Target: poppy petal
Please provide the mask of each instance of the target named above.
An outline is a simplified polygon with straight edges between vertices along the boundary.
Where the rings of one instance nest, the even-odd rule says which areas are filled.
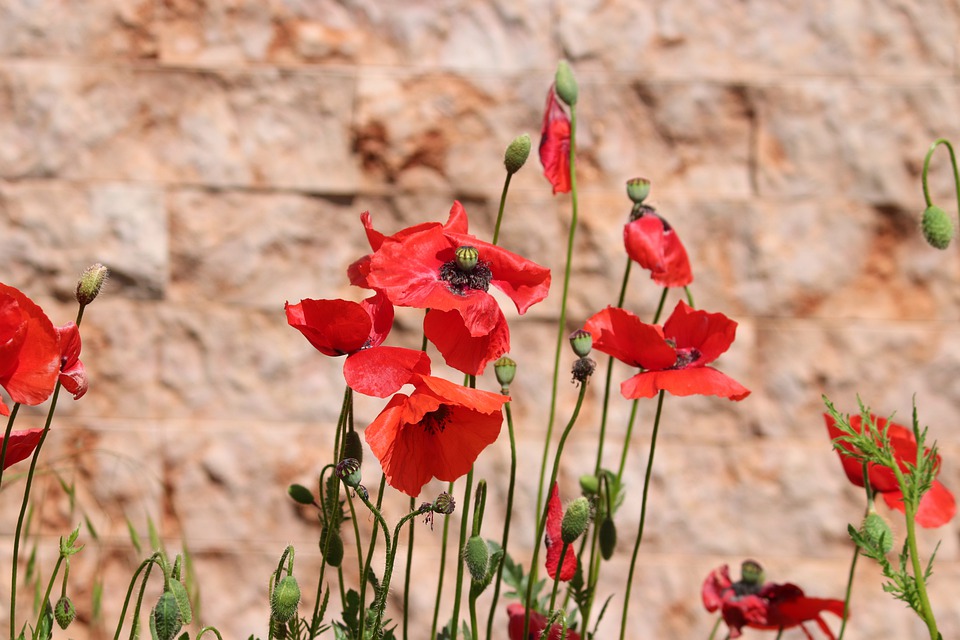
[[[75,323],[70,322],[62,327],[57,328],[61,349],[61,372],[58,379],[65,389],[72,394],[75,400],[80,398],[88,391],[88,382],[84,365],[79,359],[81,348],[81,340],[79,330]]]
[[[673,365],[676,360],[676,352],[664,339],[660,327],[644,323],[635,315],[623,309],[615,307],[608,307],[593,315],[584,325],[584,329],[592,334],[594,348],[632,366],[648,369],[662,369]]]
[[[40,307],[17,289],[0,283],[0,384],[9,394],[12,402],[35,406],[45,401],[53,391],[60,371],[60,350],[58,333],[52,323]]]
[[[369,345],[374,347],[379,346],[384,342],[392,327],[394,316],[394,308],[384,293],[378,291],[375,295],[365,299],[359,303],[368,314],[371,321],[371,329],[368,339]]]
[[[953,494],[941,483],[935,480],[928,491],[922,496],[916,516],[916,523],[925,528],[937,528],[951,521],[956,513],[956,503]]]
[[[44,429],[40,428],[11,432],[8,446],[5,458],[3,462],[3,470],[16,463],[25,459],[31,455],[35,449],[43,433]],[[0,447],[5,439],[0,435]]]
[[[363,394],[381,398],[385,398],[397,392],[400,388],[417,380],[422,376],[430,374],[431,366],[430,359],[424,351],[390,346],[378,346],[359,351],[348,356],[344,362],[343,373],[348,386],[355,391]]]
[[[572,579],[575,573],[577,564],[575,552],[572,545],[568,545],[564,554],[562,568],[560,564],[560,558],[563,548],[561,533],[563,513],[558,491],[558,486],[556,481],[552,488],[550,497],[547,506],[547,516],[545,536],[546,557],[545,564],[549,576],[556,579],[559,566],[559,580],[568,581]]]
[[[692,308],[681,299],[671,315],[665,323],[663,329],[664,336],[675,341],[677,348],[695,348],[701,356],[694,362],[698,364],[707,364],[714,361],[731,346],[735,338],[737,323],[721,313],[710,313]]]
[[[432,309],[425,316],[423,330],[428,340],[437,347],[447,365],[469,375],[481,375],[488,363],[500,357],[509,351],[510,337],[508,324],[493,300],[498,316],[495,326],[477,336],[469,329],[460,313],[456,311],[440,311]]]
[[[684,247],[675,231],[667,227],[659,215],[652,212],[624,225],[624,244],[628,256],[642,267],[651,272],[651,277],[658,285],[669,287],[681,287],[689,285],[693,280],[690,264]]]
[[[571,189],[570,152],[571,138],[571,122],[563,107],[558,100],[553,86],[551,86],[547,97],[541,132],[541,139],[539,147],[539,155],[544,171],[544,175],[552,185],[553,193],[568,193]]]
[[[324,354],[330,356],[339,356],[357,351],[363,347],[371,333],[372,320],[366,309],[358,303],[344,300],[305,299],[294,305],[285,303],[285,310],[288,324],[301,332],[314,347]]]
[[[703,395],[713,395],[736,401],[742,400],[749,395],[750,391],[728,376],[710,367],[692,367],[694,368],[642,372],[621,383],[621,392],[624,397],[630,399],[654,397],[659,391],[666,391],[676,396]]]

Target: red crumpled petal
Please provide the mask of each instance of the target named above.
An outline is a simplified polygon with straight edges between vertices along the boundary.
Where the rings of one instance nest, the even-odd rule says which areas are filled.
[[[674,229],[668,227],[660,216],[654,213],[649,213],[624,225],[624,242],[626,251],[629,257],[651,273],[651,278],[659,285],[669,287],[681,287],[689,285],[694,280],[687,253]]]
[[[38,444],[44,430],[41,428],[31,429],[11,432],[5,459],[3,462],[3,470],[14,464],[27,458],[32,454]],[[0,448],[5,438],[0,434]]]
[[[547,506],[547,516],[545,536],[546,557],[545,564],[548,574],[552,578],[556,578],[557,571],[563,546],[561,532],[563,513],[558,491],[558,486],[556,481],[552,488],[550,497]],[[563,562],[560,572],[559,580],[568,581],[572,579],[575,573],[577,564],[574,547],[570,544],[564,554]]]
[[[680,300],[671,315],[664,324],[663,333],[666,338],[674,340],[677,348],[696,348],[701,356],[693,363],[686,366],[709,364],[729,349],[735,338],[737,323],[721,313],[710,313],[700,310],[695,310],[682,300]]]
[[[437,347],[447,365],[467,374],[478,376],[482,374],[487,364],[497,359],[509,351],[510,343],[509,327],[494,299],[489,299],[497,315],[497,320],[493,327],[476,335],[467,325],[462,315],[457,311],[440,311],[432,309],[425,316],[423,330],[428,340]]]
[[[677,396],[702,395],[712,395],[738,401],[748,396],[751,392],[735,380],[711,367],[694,367],[690,368],[642,372],[621,383],[621,393],[625,398],[632,399],[653,397],[662,390]]]
[[[542,125],[539,153],[545,176],[553,187],[553,193],[567,193],[571,191],[570,151],[571,125],[570,119],[557,97],[552,85],[547,97]]]
[[[285,308],[288,324],[301,332],[316,349],[328,356],[339,356],[357,351],[365,345],[371,333],[373,322],[367,310],[358,303],[344,300],[305,299],[293,306],[287,301]]]
[[[584,329],[592,334],[594,348],[632,366],[648,369],[662,369],[672,366],[676,360],[676,351],[665,340],[660,327],[642,322],[637,316],[626,310],[615,307],[608,307],[593,315],[584,325]]]
[[[70,322],[62,327],[56,328],[59,335],[61,350],[61,369],[59,380],[63,387],[72,394],[75,400],[81,398],[88,391],[88,381],[84,365],[79,359],[81,348],[81,340],[79,330],[75,323]]]
[[[508,640],[523,640],[524,619],[526,610],[521,603],[513,603],[507,606],[508,622]],[[547,622],[547,617],[536,611],[530,611],[527,640],[539,640]],[[561,625],[554,623],[548,635],[548,640],[560,640],[562,633]],[[576,631],[568,630],[566,636],[567,640],[581,640],[581,636]]]
[[[38,405],[45,401],[53,391],[60,371],[60,349],[58,333],[52,323],[39,306],[17,289],[0,283],[0,387],[5,388],[14,404]]]
[[[361,301],[360,304],[370,317],[372,327],[367,341],[370,346],[380,346],[385,340],[391,330],[394,318],[394,310],[386,295],[378,291],[372,296]]]
[[[381,398],[385,398],[396,392],[405,385],[416,382],[420,376],[429,375],[431,370],[430,358],[423,351],[391,346],[377,346],[356,352],[348,356],[344,362],[343,373],[348,386],[355,391],[363,394]]]
[[[728,565],[724,565],[712,571],[704,581],[701,590],[701,595],[704,606],[708,612],[713,612],[719,609],[723,602],[723,594],[732,586],[732,581],[729,576],[729,569]]]

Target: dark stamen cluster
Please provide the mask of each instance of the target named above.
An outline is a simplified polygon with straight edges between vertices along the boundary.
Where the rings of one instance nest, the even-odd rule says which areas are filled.
[[[638,219],[647,215],[652,215],[658,217],[661,221],[665,231],[669,231],[673,229],[666,219],[656,212],[655,208],[649,205],[637,203],[633,207],[630,214],[630,222],[636,221]]]
[[[676,360],[673,366],[674,369],[681,369],[686,367],[698,360],[701,356],[701,352],[695,348],[685,349],[677,350]]]
[[[458,295],[465,295],[468,290],[475,290],[488,291],[492,276],[489,263],[481,260],[468,272],[461,271],[455,259],[440,266],[440,279],[448,283],[450,291]]]
[[[573,364],[572,372],[573,382],[582,384],[586,383],[589,378],[594,372],[596,368],[596,362],[592,359],[588,357],[581,357]]]
[[[444,405],[442,405],[434,411],[424,416],[421,422],[421,426],[428,435],[434,435],[438,433],[442,433],[449,418],[450,408]]]

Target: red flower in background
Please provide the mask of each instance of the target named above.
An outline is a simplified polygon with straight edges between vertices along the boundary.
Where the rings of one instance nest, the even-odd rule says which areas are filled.
[[[31,429],[11,432],[6,455],[3,461],[2,469],[5,469],[16,463],[25,459],[31,455],[38,444],[44,430],[43,428]],[[2,450],[4,440],[4,436],[0,433],[0,450]]]
[[[498,438],[503,418],[501,408],[509,398],[503,395],[469,388],[432,376],[421,376],[410,396],[396,393],[379,415],[365,430],[365,439],[379,461],[389,484],[412,497],[418,496],[423,486],[433,478],[452,482],[468,472],[481,452]]]
[[[932,486],[922,497],[915,519],[916,523],[925,528],[936,528],[948,523],[956,513],[956,503],[953,495],[939,480],[934,480]],[[897,463],[904,474],[910,473],[908,466],[917,462],[917,444],[912,430],[881,417],[870,415],[881,435],[885,429],[894,451]],[[868,463],[868,477],[873,491],[880,494],[889,507],[904,514],[905,510],[902,493],[893,470],[881,465]],[[860,487],[864,486],[862,463],[846,453],[855,451],[849,443],[839,441],[837,452],[844,470],[850,482]],[[844,435],[830,415],[824,414],[827,430],[832,441]],[[849,423],[858,433],[862,431],[863,425],[861,415],[852,415]],[[936,462],[938,474],[940,460],[938,455]]]
[[[57,331],[42,309],[17,289],[0,283],[0,386],[5,389],[14,403],[36,405],[45,401],[54,390],[61,367],[60,341]],[[9,415],[9,409],[0,398],[0,415]]]
[[[798,586],[791,584],[762,583],[762,571],[756,563],[748,561],[743,564],[745,577],[735,583],[730,580],[728,566],[724,565],[711,572],[704,582],[702,588],[702,600],[707,611],[712,612],[719,610],[730,631],[729,638],[741,637],[743,627],[765,630],[776,630],[800,627],[808,639],[814,639],[803,623],[814,622],[829,639],[834,640],[834,635],[821,617],[821,613],[830,612],[843,617],[844,601],[835,599],[808,598]],[[746,577],[751,571],[756,576],[755,580]]]
[[[531,611],[527,639],[523,638],[524,619],[526,610],[522,604],[514,603],[507,606],[508,622],[508,634],[509,640],[539,640],[547,624],[547,618],[542,614],[536,611]],[[558,624],[553,624],[547,636],[548,640],[560,640],[562,633],[562,627]],[[567,640],[581,640],[581,636],[576,631],[568,630],[566,636]]]
[[[328,356],[348,355],[342,368],[347,384],[354,390],[364,394],[384,398],[392,394],[421,375],[430,375],[430,360],[422,351],[381,345],[389,333],[393,320],[393,307],[381,292],[359,303],[343,300],[323,300],[305,299],[294,305],[286,303],[285,308],[288,324],[300,331],[316,349]]]
[[[621,308],[609,307],[590,317],[583,328],[593,335],[593,347],[626,363],[644,370],[621,384],[621,394],[628,398],[654,397],[661,389],[677,396],[698,395],[714,395],[740,401],[751,392],[731,378],[708,365],[728,349],[734,340],[737,323],[722,314],[694,310],[681,300],[663,327],[643,323],[637,316]]]
[[[547,98],[542,125],[539,153],[545,176],[553,187],[553,193],[567,193],[571,191],[570,151],[571,127],[571,121],[556,93],[554,86],[550,86]]]
[[[547,507],[547,516],[545,536],[546,558],[545,563],[548,574],[551,578],[556,578],[558,567],[560,568],[559,581],[570,581],[574,576],[577,564],[576,556],[573,546],[569,545],[564,555],[562,567],[560,567],[560,557],[563,546],[561,535],[563,512],[556,481],[553,485]]]
[[[448,364],[467,373],[478,375],[488,362],[502,356],[509,348],[509,330],[498,304],[488,292],[491,285],[503,291],[514,303],[519,313],[523,314],[532,305],[544,299],[548,293],[550,278],[549,270],[502,248],[482,241],[466,233],[466,215],[460,202],[454,202],[447,225],[433,223],[406,229],[391,237],[375,234],[370,242],[376,249],[368,260],[355,263],[356,281],[385,294],[394,305],[430,309],[424,327],[426,335],[438,348]]]
[[[693,280],[691,268],[687,254],[675,230],[650,206],[638,204],[631,215],[631,221],[624,226],[624,243],[628,257],[651,272],[651,277],[657,284],[667,287],[681,287],[689,285]]]
[[[88,391],[88,381],[84,365],[79,359],[81,348],[81,340],[78,327],[75,323],[70,322],[62,327],[57,327],[61,352],[61,365],[59,380],[63,387],[74,396],[75,400],[83,396]]]

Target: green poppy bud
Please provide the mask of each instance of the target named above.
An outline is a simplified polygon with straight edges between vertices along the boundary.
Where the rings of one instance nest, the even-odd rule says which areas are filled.
[[[470,573],[472,581],[477,582],[481,582],[485,579],[489,561],[489,550],[485,541],[479,536],[473,536],[468,539],[464,549],[464,561]]]
[[[617,534],[616,527],[612,518],[608,517],[602,521],[599,533],[599,541],[601,553],[604,560],[608,560],[613,556],[617,541]]]
[[[459,269],[463,272],[467,273],[471,271],[476,267],[479,257],[479,252],[475,247],[469,246],[461,246],[456,249],[456,262]]]
[[[444,515],[449,515],[453,513],[455,509],[455,500],[453,496],[446,492],[441,492],[433,503],[433,509],[436,513],[440,513]]]
[[[579,497],[570,504],[563,518],[561,525],[561,540],[567,544],[571,544],[579,538],[585,531],[589,523],[590,517],[590,508],[589,501],[584,497]]]
[[[565,60],[561,60],[558,64],[555,76],[555,90],[559,99],[569,106],[575,105],[578,98],[578,87],[569,64]]]
[[[504,355],[494,363],[494,368],[497,380],[501,386],[502,393],[507,394],[509,391],[509,387],[515,377],[517,367],[516,362]]]
[[[590,474],[584,474],[578,479],[583,493],[588,496],[592,496],[597,494],[599,490],[599,480],[597,476]]]
[[[508,173],[512,175],[518,171],[525,163],[530,153],[531,147],[531,139],[529,134],[524,133],[513,140],[508,146],[505,152],[504,161],[504,165]]]
[[[569,339],[572,349],[578,357],[583,358],[589,355],[592,349],[593,339],[592,334],[582,329],[578,329],[569,335]]]
[[[925,208],[922,218],[921,227],[923,235],[926,240],[931,246],[942,250],[947,248],[954,235],[954,228],[948,216],[944,210],[934,205]]]
[[[291,619],[296,614],[301,594],[299,586],[295,578],[291,575],[287,575],[277,583],[271,596],[271,618],[275,621],[281,623],[285,623]]]
[[[352,458],[357,460],[362,466],[363,454],[363,448],[361,438],[357,432],[353,430],[348,430],[345,437],[345,458]]]
[[[651,186],[651,184],[649,180],[645,178],[634,178],[627,181],[627,194],[631,201],[636,204],[641,204],[649,194]]]
[[[85,306],[91,303],[98,295],[109,273],[107,268],[98,262],[89,267],[82,273],[78,282],[75,295],[78,302],[81,306]]]
[[[173,593],[166,591],[160,596],[152,612],[151,619],[151,626],[156,632],[156,636],[158,640],[173,640],[182,627],[182,620],[180,608]]]
[[[760,564],[752,560],[745,560],[741,566],[741,582],[751,585],[759,585],[763,583],[765,578],[763,569]]]
[[[296,502],[300,504],[309,505],[314,503],[314,498],[310,490],[302,485],[297,484],[293,484],[288,487],[288,495]]]
[[[328,565],[335,567],[340,567],[344,554],[344,545],[340,532],[333,528],[323,527],[319,541],[319,546]]]
[[[75,606],[70,598],[64,595],[56,602],[54,609],[54,617],[59,627],[65,630],[75,618],[77,612]]]
[[[337,476],[348,486],[355,489],[359,486],[362,478],[360,470],[360,462],[355,458],[344,458],[336,467]]]
[[[889,553],[892,549],[894,545],[894,538],[893,533],[888,523],[876,512],[870,512],[863,521],[861,529],[861,533],[873,547],[879,549],[885,554]]]

